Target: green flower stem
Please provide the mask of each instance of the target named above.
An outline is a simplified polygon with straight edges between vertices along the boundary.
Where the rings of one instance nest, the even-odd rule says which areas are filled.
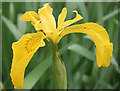
[[[66,73],[66,69],[64,63],[61,59],[59,55],[58,49],[57,45],[56,45],[52,43],[52,53],[53,61],[52,66],[53,78],[55,83],[56,89],[67,89],[67,84]]]

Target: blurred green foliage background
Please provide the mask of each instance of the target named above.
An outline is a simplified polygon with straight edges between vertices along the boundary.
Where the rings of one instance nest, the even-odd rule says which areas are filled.
[[[118,30],[118,14],[120,10],[120,8],[118,8],[119,3],[115,2],[85,2],[87,3],[81,2],[50,2],[50,5],[53,9],[53,14],[57,22],[57,18],[61,11],[63,7],[67,7],[68,11],[66,20],[71,19],[75,17],[73,10],[78,10],[79,14],[80,14],[85,18],[82,20],[77,22],[76,24],[78,23],[93,22],[97,23],[105,27],[110,37],[110,41],[112,42],[114,46],[113,57],[112,57],[110,66],[108,68],[104,67],[99,68],[98,66],[97,68],[96,57],[95,59],[96,48],[91,38],[88,36],[84,34],[70,34],[62,39],[59,44],[58,44],[61,56],[65,64],[67,70],[68,88],[71,89],[115,89],[119,88],[120,84],[118,80],[118,75],[120,74],[120,70],[118,67]],[[2,5],[2,83],[3,89],[13,89],[13,87],[10,76],[10,70],[12,59],[12,51],[11,47],[12,43],[20,39],[20,38],[23,34],[35,32],[35,31],[33,27],[30,23],[26,22],[20,20],[20,18],[24,12],[29,11],[36,11],[43,6],[44,2],[3,2]],[[24,88],[35,89],[53,89],[54,87],[52,75],[51,64],[52,63],[51,58],[51,48],[50,43],[49,44],[46,40],[46,46],[42,48],[39,49],[35,54],[27,67],[25,75]]]

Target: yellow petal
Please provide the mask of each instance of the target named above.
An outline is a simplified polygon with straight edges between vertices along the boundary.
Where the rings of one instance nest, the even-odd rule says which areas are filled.
[[[61,29],[66,27],[67,26],[72,24],[84,18],[80,15],[78,13],[76,10],[72,11],[76,13],[76,17],[72,20],[68,20],[63,23],[59,26],[57,30],[61,30]],[[65,13],[67,11],[62,12]],[[64,16],[65,16],[65,15],[64,14]]]
[[[59,26],[63,24],[67,14],[67,10],[66,7],[62,9],[62,11],[58,17],[58,28],[61,27]]]
[[[55,22],[55,19],[54,16],[52,14],[53,9],[49,6],[48,2],[47,4],[44,4],[44,6],[41,9],[39,9],[38,13],[40,17],[42,22],[43,22],[44,28],[46,31],[55,31],[56,28],[56,22]],[[40,29],[37,27],[37,29]],[[37,25],[36,25],[37,26]],[[38,26],[39,26],[39,25]]]
[[[34,25],[36,31],[40,31],[41,30],[45,32],[46,34],[48,31],[46,27],[48,25],[44,26],[44,23],[41,21],[37,21]]]
[[[75,25],[65,28],[58,38],[57,40],[57,44],[61,38],[65,35],[71,33],[84,33],[88,35],[92,38],[95,43],[97,50],[96,57],[97,55],[97,63],[99,67],[103,66],[108,67],[110,64],[110,60],[112,56],[113,49],[113,45],[114,44],[110,43],[108,34],[105,29],[101,26],[95,23],[87,23],[83,24],[79,24]]]
[[[13,83],[14,84],[14,88],[23,88],[24,75],[25,71],[26,68],[28,64],[32,57],[39,47],[41,47],[45,46],[45,42],[42,40],[45,38],[43,33],[41,32],[37,32],[39,33],[34,33],[23,35],[23,36],[19,41],[12,44],[13,54],[12,64],[11,71],[10,75]]]
[[[30,21],[33,26],[38,20],[39,22],[40,18],[38,14],[36,12],[32,11],[28,11],[27,13],[26,11],[20,19],[24,21]]]

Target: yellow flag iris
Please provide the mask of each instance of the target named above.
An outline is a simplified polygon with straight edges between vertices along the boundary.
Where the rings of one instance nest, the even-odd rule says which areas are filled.
[[[112,56],[113,46],[113,45],[114,44],[110,43],[108,34],[105,29],[101,26],[95,23],[89,22],[91,23],[78,24],[70,26],[68,26],[84,18],[80,15],[79,15],[77,11],[75,10],[76,16],[73,20],[69,20],[65,21],[65,19],[67,14],[67,10],[68,9],[64,8],[58,17],[58,26],[56,29],[56,24],[54,16],[52,15],[53,9],[49,6],[48,2],[47,4],[43,4],[45,5],[40,9],[39,8],[38,14],[33,11],[29,11],[24,14],[21,18],[21,20],[28,21],[35,27],[36,33],[32,33],[23,35],[21,39],[19,41],[12,44],[13,53],[13,57],[11,71],[10,75],[15,88],[23,88],[24,74],[26,68],[29,62],[36,51],[37,51],[39,47],[41,47],[45,46],[45,43],[43,39],[46,39],[51,42],[55,44],[57,44],[64,35],[71,33],[84,33],[88,35],[92,38],[95,43],[97,50],[96,54],[97,62],[97,63],[99,67],[103,66],[108,67],[110,64],[110,60]]]

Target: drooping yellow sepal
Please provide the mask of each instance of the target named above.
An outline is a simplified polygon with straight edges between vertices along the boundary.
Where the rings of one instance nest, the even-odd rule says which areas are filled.
[[[42,40],[45,38],[43,33],[41,32],[37,32],[39,33],[34,33],[23,35],[23,36],[19,41],[12,44],[13,54],[12,64],[11,71],[10,75],[13,83],[14,84],[14,88],[23,88],[24,74],[26,68],[29,62],[34,54],[38,49],[40,47],[41,47],[45,46],[45,42]]]
[[[88,35],[92,38],[95,43],[97,50],[96,57],[97,55],[97,63],[99,67],[103,66],[108,67],[110,64],[110,60],[112,56],[113,46],[113,45],[114,44],[110,43],[108,34],[105,29],[101,26],[95,23],[87,23],[83,24],[79,24],[71,26],[66,28],[61,32],[60,37],[59,35],[56,41],[58,43],[62,37],[66,35],[66,34],[73,33],[84,33]]]

